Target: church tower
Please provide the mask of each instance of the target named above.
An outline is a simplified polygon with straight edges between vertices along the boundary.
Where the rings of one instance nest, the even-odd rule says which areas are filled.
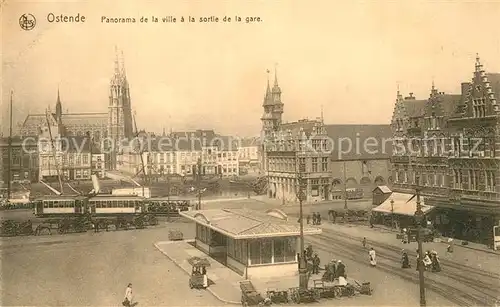
[[[261,139],[260,155],[261,159],[261,169],[267,172],[267,166],[266,147],[268,143],[272,143],[276,133],[280,128],[282,121],[283,107],[284,105],[281,100],[281,89],[278,83],[277,71],[275,68],[275,75],[273,88],[271,90],[269,79],[269,70],[267,71],[268,75],[267,86],[263,103],[264,113],[261,119],[262,122]]]
[[[282,122],[283,107],[284,105],[281,100],[281,88],[279,87],[276,68],[273,88],[270,87],[269,77],[268,77],[266,93],[265,93],[263,105],[264,110],[264,114],[261,118],[262,124],[262,136],[265,140],[272,136],[273,132],[278,130]],[[269,73],[269,69],[267,72]]]
[[[115,142],[119,142],[120,140],[132,138],[133,136],[132,120],[131,103],[129,85],[126,77],[125,68],[123,60],[123,51],[122,53],[121,66],[119,62],[117,48],[115,47],[116,56],[114,74],[111,79],[109,96],[108,117],[108,137],[111,137]]]

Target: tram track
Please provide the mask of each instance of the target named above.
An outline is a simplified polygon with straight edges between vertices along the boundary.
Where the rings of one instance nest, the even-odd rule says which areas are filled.
[[[445,265],[442,272],[436,273],[431,273],[426,276],[426,288],[436,293],[461,306],[492,306],[498,298],[498,280],[483,281],[476,276],[472,275],[472,268],[460,272],[453,269],[450,272]],[[349,259],[368,266],[367,261],[367,250],[360,246],[359,241],[350,242],[343,237],[332,237],[322,234],[308,240],[318,249],[331,253],[340,254]],[[375,244],[372,245],[377,248],[377,258],[390,261],[389,263],[379,262],[376,268],[392,275],[398,276],[404,279],[418,284],[419,280],[417,275],[414,269],[405,270],[400,268],[400,250],[395,251],[394,248],[388,251]],[[452,281],[466,287],[459,287],[450,285]]]
[[[451,267],[457,269],[464,270],[475,275],[488,278],[495,278],[500,281],[500,274],[492,272],[487,271],[479,268],[469,266],[469,265],[457,263],[453,261],[446,259],[440,259],[441,263],[447,267]],[[345,233],[323,228],[322,230],[323,234],[327,234],[335,236],[336,240],[338,238],[348,239],[357,242],[361,244],[360,238],[350,235]],[[381,242],[374,241],[370,241],[370,245],[375,247],[400,253],[403,248],[393,246],[393,245]],[[416,252],[410,250],[406,250],[409,256],[411,255],[416,257]]]

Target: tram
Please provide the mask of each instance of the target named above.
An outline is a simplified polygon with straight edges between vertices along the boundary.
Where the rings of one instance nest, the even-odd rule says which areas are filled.
[[[47,217],[76,216],[88,214],[94,217],[105,216],[128,215],[178,215],[179,211],[190,211],[192,207],[189,200],[171,200],[167,198],[161,197],[147,199],[140,196],[132,195],[123,196],[123,195],[98,194],[93,196],[82,196],[78,195],[70,196],[46,196],[36,199],[34,203],[33,212],[36,217],[42,218]]]

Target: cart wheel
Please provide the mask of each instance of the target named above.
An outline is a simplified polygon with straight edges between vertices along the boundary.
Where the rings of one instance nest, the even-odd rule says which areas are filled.
[[[335,287],[333,293],[334,293],[334,297],[337,298],[341,297],[342,291],[342,289],[338,287]]]

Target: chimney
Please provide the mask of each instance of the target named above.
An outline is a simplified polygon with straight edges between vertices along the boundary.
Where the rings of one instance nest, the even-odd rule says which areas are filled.
[[[464,96],[466,95],[469,89],[471,84],[468,82],[465,82],[461,83],[461,95]]]

